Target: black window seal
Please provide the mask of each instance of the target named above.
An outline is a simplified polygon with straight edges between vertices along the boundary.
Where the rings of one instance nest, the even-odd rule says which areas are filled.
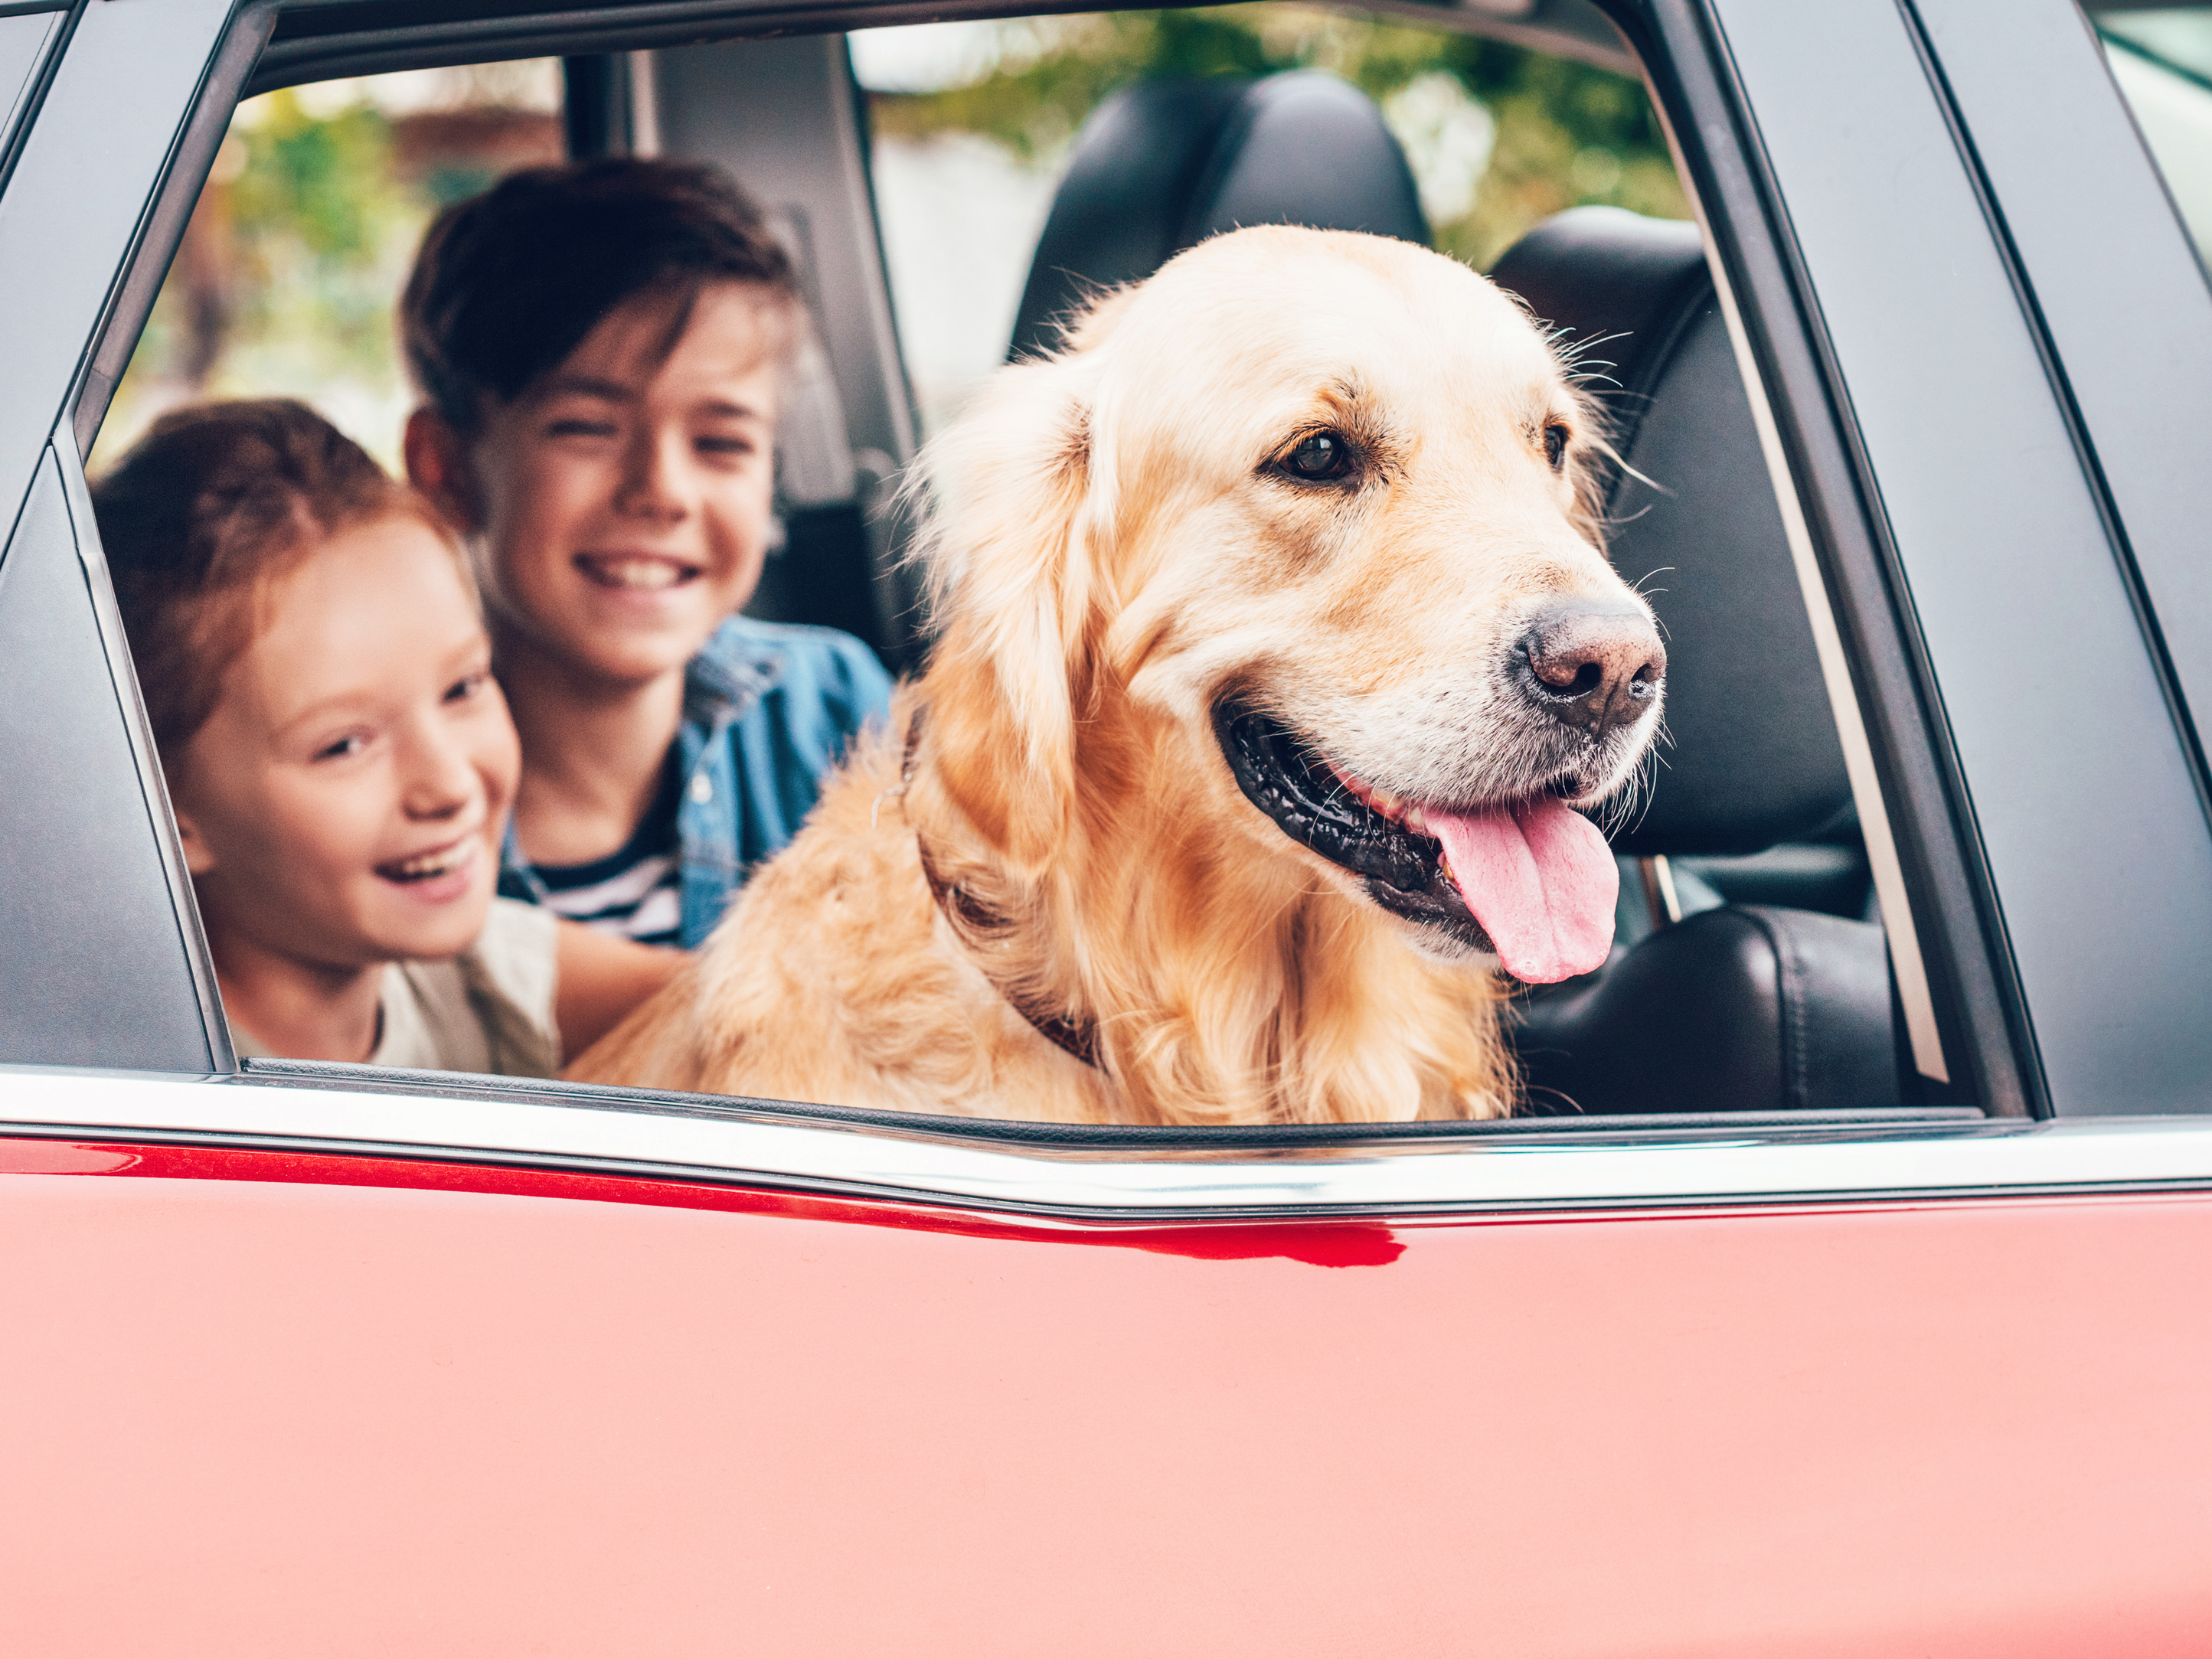
[[[1058,1148],[1111,1151],[1259,1152],[1445,1143],[1534,1141],[1548,1146],[1697,1136],[1727,1138],[1756,1131],[1849,1139],[1868,1133],[1935,1127],[1959,1130],[1989,1122],[1975,1107],[1905,1105],[1800,1111],[1776,1110],[1532,1116],[1468,1120],[1246,1125],[1106,1125],[956,1116],[811,1103],[453,1072],[422,1071],[314,1060],[254,1058],[242,1061],[240,1081],[283,1086],[584,1107],[651,1115],[790,1123],[991,1145],[1012,1150]]]

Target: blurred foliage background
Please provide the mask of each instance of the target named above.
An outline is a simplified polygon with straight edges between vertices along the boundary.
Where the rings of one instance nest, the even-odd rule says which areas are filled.
[[[1440,247],[1485,269],[1534,222],[1568,206],[1600,202],[1665,217],[1690,216],[1663,137],[1639,83],[1602,70],[1485,40],[1306,5],[1261,3],[1226,7],[1042,18],[998,24],[998,51],[979,52],[981,73],[963,83],[927,91],[877,91],[871,102],[878,134],[914,139],[951,131],[973,132],[999,143],[1030,165],[1053,163],[1085,118],[1113,91],[1136,80],[1170,76],[1258,75],[1312,66],[1342,75],[1376,100],[1413,164]]]
[[[1638,82],[1589,66],[1413,24],[1273,1],[1222,8],[1109,13],[872,30],[850,37],[856,74],[868,94],[877,200],[902,341],[927,428],[939,427],[1002,359],[1030,254],[1075,131],[1106,96],[1139,78],[1322,69],[1341,75],[1375,97],[1409,155],[1439,246],[1484,269],[1530,225],[1570,204],[1606,202],[1663,216],[1687,216],[1664,143]],[[392,311],[422,232],[435,211],[516,168],[562,157],[560,64],[537,59],[322,82],[269,94],[241,105],[92,458],[97,471],[165,410],[200,398],[283,394],[306,398],[391,465],[410,396],[393,337]]]
[[[167,409],[204,398],[284,394],[307,398],[390,465],[397,459],[398,431],[409,399],[392,325],[394,304],[422,232],[440,207],[479,191],[513,168],[562,157],[558,61],[544,59],[323,82],[270,94],[240,105],[100,437],[92,465],[100,468]]]

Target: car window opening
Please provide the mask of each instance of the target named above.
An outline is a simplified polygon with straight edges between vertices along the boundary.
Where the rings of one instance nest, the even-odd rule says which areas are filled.
[[[927,813],[986,799],[971,775],[915,782],[963,732],[891,684],[931,664],[934,625],[911,557],[932,533],[897,483],[919,441],[959,428],[1006,365],[1054,351],[1084,306],[1218,232],[1270,222],[1362,230],[1434,247],[1492,275],[1556,342],[1573,409],[1529,418],[1529,464],[1585,479],[1580,506],[1630,594],[1616,612],[1533,617],[1514,658],[1547,716],[1601,735],[1664,685],[1667,736],[1587,820],[1567,805],[1595,784],[1567,769],[1508,811],[1454,811],[1352,776],[1279,705],[1220,696],[1216,757],[1249,837],[1267,823],[1377,892],[1421,861],[1465,939],[1562,969],[1504,1000],[1503,1081],[1463,1086],[1520,1118],[1910,1108],[1937,1099],[1906,1038],[1866,845],[1797,574],[1702,241],[1644,89],[1621,75],[1498,41],[1321,9],[1267,6],[955,24],[386,74],[279,89],[241,104],[89,460],[95,501],[240,1054],[542,1077],[571,1064],[678,977],[736,893],[799,831],[828,775],[857,742],[882,777],[853,833],[913,813],[924,933],[953,939],[1005,1005],[999,1043],[1050,1039],[1076,1102],[1124,1064],[1122,1017],[1079,1006],[1012,943],[1029,923],[1019,890],[929,836]],[[1363,412],[1356,388],[1336,424],[1299,428],[1268,487],[1350,501],[1388,460],[1388,410]],[[1534,860],[1552,912],[1468,911],[1461,874],[1492,846]],[[716,1073],[636,1035],[582,1066],[586,1079],[715,1091]],[[1571,875],[1595,954],[1548,956]],[[898,1110],[926,1091],[820,1103]],[[1320,807],[1343,816],[1339,842],[1309,830]]]

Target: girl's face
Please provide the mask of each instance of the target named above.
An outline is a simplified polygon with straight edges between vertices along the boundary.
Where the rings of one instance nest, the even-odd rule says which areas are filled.
[[[501,621],[574,672],[613,684],[636,684],[680,668],[751,594],[760,577],[770,520],[776,388],[776,320],[753,288],[722,283],[700,290],[674,348],[662,351],[677,316],[672,300],[647,295],[608,315],[557,369],[511,404],[492,408],[468,453],[475,532],[482,536],[486,592]]]
[[[298,962],[343,971],[400,958],[453,957],[481,933],[495,887],[500,844],[520,769],[519,743],[489,665],[489,644],[450,550],[425,524],[396,514],[332,536],[268,592],[264,629],[228,671],[215,714],[186,745],[171,787],[187,858],[217,952],[233,939]]]

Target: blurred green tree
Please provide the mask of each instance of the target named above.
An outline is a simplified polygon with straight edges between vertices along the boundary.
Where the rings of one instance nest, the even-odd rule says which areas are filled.
[[[391,463],[408,393],[392,329],[392,306],[422,230],[440,207],[485,188],[512,167],[561,157],[560,120],[540,90],[514,82],[538,65],[524,63],[482,70],[440,70],[439,97],[395,111],[376,98],[380,81],[347,81],[274,92],[240,106],[100,437],[92,464],[97,471],[166,409],[204,398],[283,394],[307,398]]]
[[[1042,161],[1062,148],[1086,117],[1115,90],[1140,79],[1173,76],[1258,75],[1316,66],[1343,76],[1393,111],[1392,99],[1433,76],[1447,76],[1491,118],[1487,163],[1465,205],[1445,214],[1431,206],[1437,246],[1484,269],[1536,222],[1567,206],[1601,202],[1664,217],[1690,216],[1664,139],[1642,88],[1632,80],[1588,65],[1474,37],[1309,6],[1263,3],[1026,20],[1004,25],[999,65],[974,82],[936,92],[874,94],[871,108],[878,131],[908,137],[968,131],[997,140],[1026,160]]]

